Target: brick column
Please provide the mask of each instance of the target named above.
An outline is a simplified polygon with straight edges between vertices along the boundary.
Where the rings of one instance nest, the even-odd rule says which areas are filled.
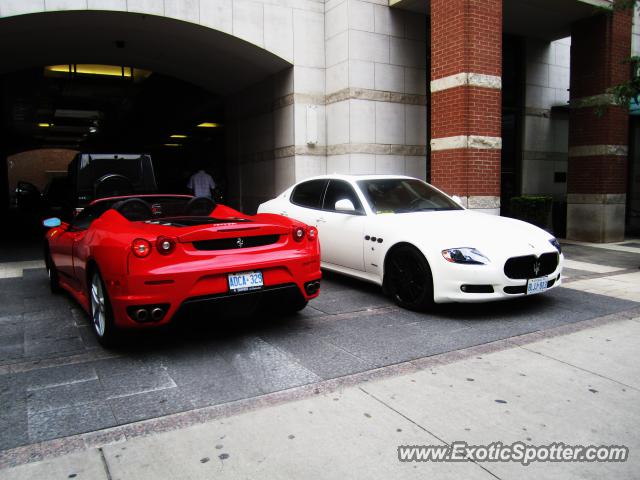
[[[611,14],[600,14],[575,23],[572,28],[570,96],[571,100],[567,197],[567,238],[595,242],[621,241],[624,237],[627,178],[628,131],[628,107],[613,104],[610,96],[605,93],[607,89],[628,79],[630,74],[629,65],[624,62],[631,54],[631,11],[618,11]],[[596,107],[602,110],[600,115],[596,114]]]
[[[500,204],[501,124],[502,16],[502,0],[431,0],[431,180],[433,184],[447,192],[462,197],[469,207],[499,214]]]

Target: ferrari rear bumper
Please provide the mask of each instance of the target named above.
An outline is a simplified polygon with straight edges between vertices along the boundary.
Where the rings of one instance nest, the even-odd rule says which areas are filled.
[[[229,311],[244,313],[249,313],[260,307],[274,307],[279,304],[288,304],[288,302],[299,302],[305,298],[296,284],[285,284],[268,287],[264,289],[237,293],[228,293],[189,298],[183,302],[174,316],[174,318],[192,317],[205,315],[212,312]]]
[[[271,256],[260,261],[257,254],[251,263],[232,266],[226,264],[222,265],[215,258],[205,262],[189,263],[164,268],[144,269],[138,268],[109,291],[116,325],[122,328],[142,328],[164,325],[187,313],[205,313],[209,311],[222,311],[226,313],[241,312],[270,303],[277,309],[278,305],[285,307],[292,302],[298,304],[316,297],[319,293],[319,282],[321,275],[318,256],[294,255],[284,259]],[[261,272],[264,286],[257,289],[245,291],[231,291],[229,284],[229,275],[244,272]],[[151,315],[156,308],[162,308],[162,314]],[[146,310],[148,314],[138,313],[140,309]]]

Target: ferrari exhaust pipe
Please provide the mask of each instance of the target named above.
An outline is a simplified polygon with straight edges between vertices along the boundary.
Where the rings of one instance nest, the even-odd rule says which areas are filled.
[[[151,312],[151,317],[153,321],[157,321],[161,320],[164,315],[164,313],[163,309],[159,308],[154,308]]]
[[[305,286],[305,290],[308,295],[312,295],[316,293],[320,288],[320,282],[318,281],[311,281],[313,282],[308,282]]]
[[[165,317],[170,307],[170,304],[151,304],[147,305],[136,305],[127,307],[127,311],[130,318],[138,323],[159,322]]]
[[[147,321],[149,314],[147,310],[143,308],[142,308],[135,310],[135,316],[137,321],[139,322],[143,322]]]

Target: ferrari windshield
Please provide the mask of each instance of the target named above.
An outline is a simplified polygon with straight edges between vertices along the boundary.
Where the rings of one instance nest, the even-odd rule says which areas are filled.
[[[426,211],[459,210],[461,206],[445,195],[426,183],[416,179],[398,178],[385,178],[381,179],[360,180],[357,183],[368,202],[373,212],[377,214],[390,213],[402,213]]]

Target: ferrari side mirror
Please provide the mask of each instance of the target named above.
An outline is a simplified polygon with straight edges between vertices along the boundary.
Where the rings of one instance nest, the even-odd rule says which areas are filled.
[[[50,218],[46,218],[42,223],[44,227],[51,228],[58,227],[62,224],[60,218],[54,217]]]

